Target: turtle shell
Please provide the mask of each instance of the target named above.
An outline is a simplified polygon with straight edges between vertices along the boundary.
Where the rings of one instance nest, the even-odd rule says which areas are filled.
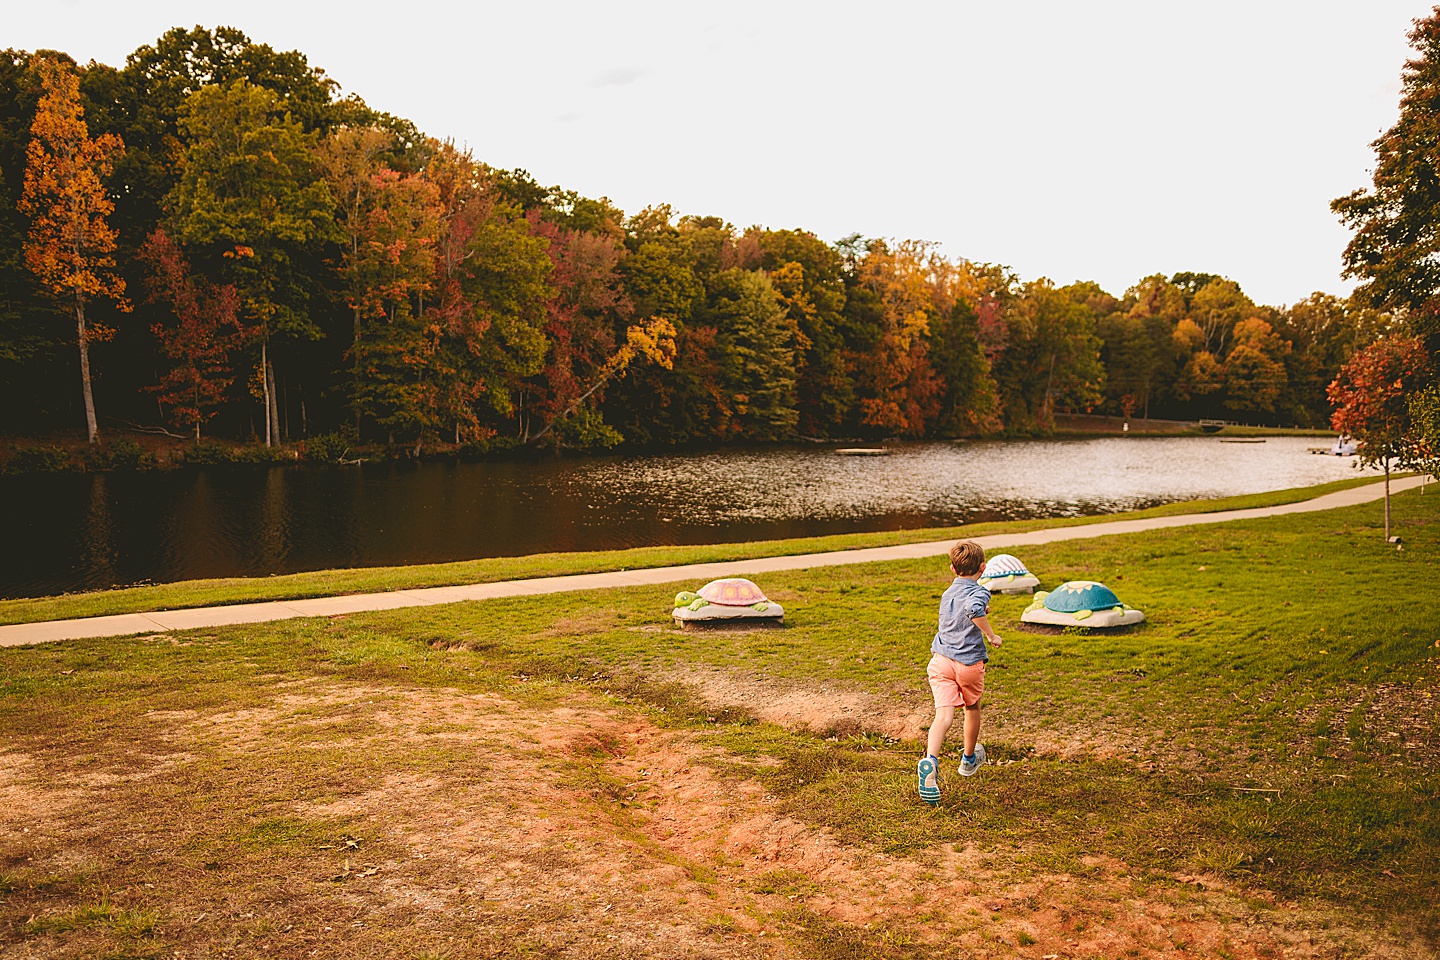
[[[1008,576],[1021,576],[1030,574],[1028,570],[1015,556],[1006,554],[997,554],[987,562],[979,579],[991,579]]]
[[[1102,584],[1091,581],[1071,581],[1063,584],[1046,595],[1043,601],[1044,607],[1049,610],[1062,613],[1074,613],[1078,611],[1099,611],[1123,606],[1114,592]]]
[[[768,599],[756,584],[747,579],[739,578],[727,578],[713,581],[700,588],[698,594],[708,602],[724,606],[748,606]]]

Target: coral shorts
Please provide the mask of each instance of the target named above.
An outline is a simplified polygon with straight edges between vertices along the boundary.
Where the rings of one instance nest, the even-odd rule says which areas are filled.
[[[926,668],[936,707],[962,707],[972,708],[979,705],[984,689],[985,663],[982,661],[972,665],[966,665],[936,653]]]

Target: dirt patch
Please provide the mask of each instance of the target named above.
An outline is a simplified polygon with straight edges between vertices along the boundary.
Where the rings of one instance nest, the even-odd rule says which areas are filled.
[[[716,707],[736,706],[749,711],[758,718],[789,728],[823,735],[832,733],[845,736],[861,733],[873,733],[896,740],[919,740],[933,716],[931,704],[907,700],[898,705],[869,693],[838,684],[814,686],[719,669],[690,666],[685,669],[657,674],[661,680],[682,683],[694,689],[699,699]]]
[[[897,741],[922,741],[933,717],[933,705],[922,691],[898,701],[839,684],[818,686],[711,668],[690,667],[658,675],[665,680],[682,683],[694,690],[697,697],[714,708],[739,707],[762,719],[784,727],[822,735],[847,736],[872,733]],[[988,739],[1024,749],[1035,756],[1067,759],[1133,757],[1140,755],[1146,744],[1120,723],[1098,723],[1084,731],[1057,729],[1041,718],[1011,716],[1002,706],[989,706],[985,713],[985,734]]]
[[[0,938],[33,957],[138,953],[245,957],[347,955],[809,957],[820,956],[1161,957],[1182,949],[1202,957],[1334,956],[1341,945],[1364,944],[1361,955],[1420,957],[1411,944],[1397,946],[1280,903],[1265,902],[1210,877],[1138,878],[1120,861],[1091,859],[1085,876],[1007,873],[974,848],[943,847],[905,858],[845,843],[784,813],[783,804],[757,781],[721,775],[706,762],[715,749],[704,732],[659,729],[646,716],[570,687],[561,706],[459,691],[316,682],[283,687],[261,706],[222,712],[179,710],[146,714],[177,752],[165,761],[105,783],[56,780],[51,758],[12,751],[0,755],[0,872],[10,871],[15,892],[0,903]],[[709,689],[747,698],[755,712],[815,725],[875,706],[844,691],[789,692],[755,681]],[[50,830],[20,833],[21,819],[49,816]]]

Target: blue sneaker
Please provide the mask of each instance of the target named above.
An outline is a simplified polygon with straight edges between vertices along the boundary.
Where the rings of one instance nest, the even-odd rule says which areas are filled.
[[[974,754],[972,759],[962,757],[962,761],[959,767],[958,773],[962,776],[968,777],[973,775],[977,772],[979,767],[985,763],[986,755],[983,745],[977,743]]]
[[[932,805],[938,804],[940,797],[940,792],[938,786],[938,761],[927,755],[920,760],[917,766],[918,784],[918,792],[921,799]]]

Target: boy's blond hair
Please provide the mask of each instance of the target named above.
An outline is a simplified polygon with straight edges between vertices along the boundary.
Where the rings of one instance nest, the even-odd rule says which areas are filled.
[[[962,576],[972,576],[980,572],[983,568],[985,560],[983,547],[973,541],[959,541],[952,546],[949,552],[950,563],[956,574]]]

